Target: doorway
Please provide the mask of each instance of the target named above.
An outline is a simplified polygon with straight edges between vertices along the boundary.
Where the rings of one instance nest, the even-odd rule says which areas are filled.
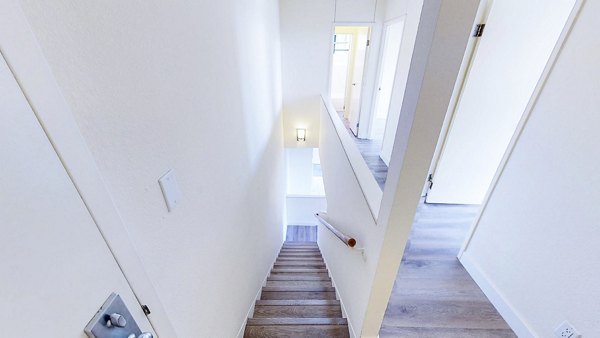
[[[336,26],[333,39],[333,54],[330,78],[330,95],[335,108],[339,115],[344,119],[354,136],[358,136],[359,121],[361,112],[361,99],[365,64],[367,56],[367,48],[369,43],[370,27],[366,26]]]
[[[478,44],[444,140],[438,146],[440,150],[437,162],[430,171],[432,185],[427,193],[426,202],[452,204],[482,204],[484,199],[514,133],[561,33],[575,1],[549,1],[541,8],[535,3],[524,3],[512,0],[493,3],[486,26]]]
[[[386,122],[388,117],[390,104],[400,50],[405,19],[403,17],[386,24],[384,28],[383,46],[380,66],[379,69],[379,79],[376,93],[375,106],[374,111],[371,117],[371,122],[369,136],[370,139],[383,140],[386,129]]]

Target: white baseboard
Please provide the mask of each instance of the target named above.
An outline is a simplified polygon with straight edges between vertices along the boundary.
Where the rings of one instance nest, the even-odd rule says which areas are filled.
[[[519,338],[533,338],[537,337],[510,304],[502,295],[484,272],[480,268],[477,264],[470,259],[468,254],[466,252],[460,257],[460,261],[467,271],[496,309]]]

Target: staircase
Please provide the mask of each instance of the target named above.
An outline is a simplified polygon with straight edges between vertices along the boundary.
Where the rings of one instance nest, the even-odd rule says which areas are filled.
[[[245,338],[256,337],[349,337],[347,321],[342,315],[340,303],[336,298],[336,294],[318,246],[313,242],[285,242],[267,280],[266,286],[262,288],[261,298],[256,303],[253,318],[248,319],[244,335]]]

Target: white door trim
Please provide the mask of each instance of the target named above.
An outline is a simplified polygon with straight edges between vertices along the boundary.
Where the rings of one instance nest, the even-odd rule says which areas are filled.
[[[48,138],[52,144],[66,170],[134,293],[140,304],[148,305],[152,313],[147,317],[156,332],[163,337],[178,337],[135,249],[127,230],[89,150],[79,130],[70,108],[65,100],[33,32],[17,1],[4,1],[0,6],[0,50]]]
[[[435,172],[446,144],[447,139],[458,107],[458,104],[463,92],[465,83],[467,82],[473,61],[477,53],[477,49],[479,45],[480,38],[471,38],[467,47],[459,75],[457,79],[448,110],[433,157],[428,174],[435,176]],[[486,24],[489,13],[493,5],[493,0],[482,0],[474,24]],[[429,182],[425,181],[422,196],[426,196],[429,189]]]
[[[524,111],[503,157],[483,201],[481,208],[470,229],[463,245],[457,256],[460,260],[467,249],[486,209],[490,198],[493,194],[499,180],[503,173],[506,166],[530,116],[537,103],[538,98],[542,91],[567,38],[578,16],[580,10],[585,0],[576,0],[564,26],[536,86],[527,106]]]
[[[381,83],[382,73],[383,70],[382,65],[384,56],[386,36],[388,35],[387,28],[393,24],[402,22],[402,27],[403,37],[406,24],[407,14],[404,14],[396,18],[385,21],[382,28],[381,37],[381,42],[379,47],[378,60],[376,72],[377,74],[375,84],[373,87],[372,93],[371,107],[369,111],[366,128],[367,138],[372,140],[372,128],[379,99],[379,92],[378,88]],[[396,70],[398,66],[399,55],[396,61]],[[394,75],[393,85],[395,83],[397,72]],[[403,39],[401,37],[400,48],[402,48],[402,43]],[[389,115],[389,105],[388,103],[388,117]]]

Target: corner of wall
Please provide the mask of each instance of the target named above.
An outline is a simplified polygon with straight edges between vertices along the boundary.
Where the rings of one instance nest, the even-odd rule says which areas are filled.
[[[519,338],[534,338],[535,336],[521,316],[515,310],[496,287],[494,284],[476,263],[470,259],[468,253],[464,252],[459,259],[461,263],[492,304]]]

